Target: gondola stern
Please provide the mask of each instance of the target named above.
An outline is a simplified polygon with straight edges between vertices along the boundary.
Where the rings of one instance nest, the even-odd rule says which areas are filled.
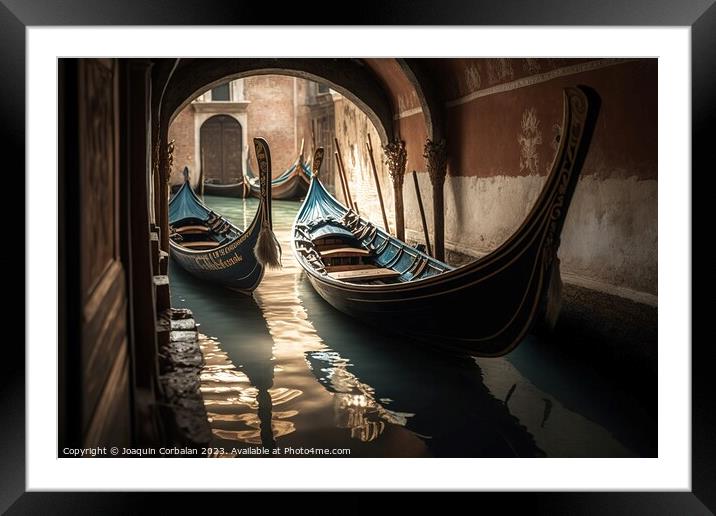
[[[280,268],[282,251],[280,244],[272,229],[272,218],[271,207],[272,191],[270,147],[265,139],[257,137],[254,142],[260,175],[260,201],[262,210],[261,226],[253,252],[259,263],[265,268]]]

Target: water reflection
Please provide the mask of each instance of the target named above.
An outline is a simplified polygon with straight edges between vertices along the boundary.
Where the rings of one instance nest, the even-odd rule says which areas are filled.
[[[330,387],[341,386],[341,382],[332,381],[333,377],[343,378],[348,367],[352,378],[360,378],[359,383],[369,384],[372,398],[384,399],[389,408],[388,412],[399,415],[407,428],[422,437],[433,455],[444,457],[481,457],[544,456],[530,433],[484,385],[480,368],[471,357],[453,353],[437,352],[412,342],[407,342],[375,332],[329,306],[305,282],[301,289],[301,300],[318,333],[333,351],[333,360],[323,361],[328,365],[321,368],[311,368],[321,383]]]
[[[385,408],[380,402],[376,401],[374,389],[369,385],[360,381],[348,368],[350,364],[336,352],[326,350],[318,352],[306,352],[306,359],[312,372],[323,386],[334,395],[335,424],[340,428],[350,429],[351,437],[366,442],[374,441],[385,429],[386,422],[406,427],[407,419],[415,414],[392,411]],[[385,404],[391,400],[382,400]]]
[[[615,423],[604,415],[613,405],[604,385],[576,385],[570,369],[544,358],[541,348],[531,341],[521,345],[515,353],[499,359],[476,359],[381,334],[336,311],[315,293],[292,257],[289,231],[299,203],[273,201],[274,228],[284,250],[282,270],[268,271],[253,298],[205,285],[172,266],[172,305],[192,308],[206,338],[201,341],[207,365],[202,376],[202,388],[216,446],[234,446],[351,448],[351,456],[390,457],[630,456],[638,453],[615,437],[613,430],[630,425]],[[254,212],[256,200],[206,198],[210,207],[240,224],[245,214]]]
[[[372,387],[362,382],[346,369],[346,365],[335,353],[327,349],[323,336],[317,333],[311,318],[299,298],[299,290],[302,284],[302,271],[290,252],[291,246],[289,229],[296,209],[296,203],[286,203],[282,206],[289,211],[274,208],[274,223],[276,235],[286,252],[283,257],[283,266],[281,270],[267,271],[264,280],[254,294],[257,304],[262,312],[274,342],[274,351],[278,362],[284,367],[292,365],[300,370],[303,384],[311,377],[307,375],[306,366],[314,372],[322,370],[327,372],[327,377],[317,377],[327,389],[332,398],[328,407],[333,406],[334,415],[333,421],[336,428],[348,430],[350,438],[367,443],[375,440],[385,432],[387,423],[405,427],[406,416],[386,409],[374,399]],[[316,388],[315,382],[310,382],[314,390],[314,397]]]
[[[290,419],[296,411],[273,412],[273,407],[284,403],[300,395],[300,391],[289,392],[285,389],[273,389],[274,361],[272,353],[273,341],[268,333],[265,321],[253,299],[245,295],[207,285],[185,273],[178,267],[171,266],[170,274],[179,281],[174,281],[172,292],[174,297],[191,296],[191,307],[200,326],[199,331],[210,335],[202,335],[200,342],[206,363],[201,375],[201,388],[214,436],[220,440],[213,445],[259,444],[269,450],[274,448],[276,437],[292,432],[294,427]]]

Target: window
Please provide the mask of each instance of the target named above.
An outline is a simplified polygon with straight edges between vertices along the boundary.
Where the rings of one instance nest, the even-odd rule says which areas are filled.
[[[329,88],[326,84],[320,83],[318,83],[318,88],[317,92],[318,94],[329,93]]]
[[[211,89],[211,101],[230,101],[230,83],[226,83]]]

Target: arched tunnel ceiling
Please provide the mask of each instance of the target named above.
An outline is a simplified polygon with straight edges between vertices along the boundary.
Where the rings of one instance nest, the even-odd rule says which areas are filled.
[[[430,138],[438,137],[443,133],[442,126],[442,99],[436,95],[437,91],[430,76],[426,73],[426,69],[423,64],[424,59],[382,58],[366,58],[365,62],[379,78],[390,95],[394,111],[394,120],[399,120],[406,116],[421,114],[419,118],[423,122],[425,134]]]
[[[394,110],[394,115],[398,115],[403,112],[421,108],[420,100],[413,85],[405,74],[399,63],[396,59],[374,58],[368,58],[363,60],[380,79],[386,90],[390,95]]]
[[[376,76],[358,60],[346,59],[304,59],[238,58],[236,59],[182,59],[171,77],[162,102],[162,121],[168,125],[175,115],[194,98],[210,88],[227,80],[260,74],[279,74],[290,75],[325,83],[352,101],[367,114],[376,127],[384,144],[393,135],[393,110],[390,97]]]
[[[167,126],[178,112],[194,98],[209,89],[227,80],[253,75],[271,73],[289,75],[326,83],[353,102],[366,113],[374,124],[384,145],[395,133],[395,122],[402,112],[413,110],[422,111],[427,125],[426,133],[431,136],[436,118],[430,115],[436,104],[427,99],[423,86],[424,77],[411,62],[417,60],[403,60],[387,58],[360,59],[338,58],[244,58],[228,59],[185,58],[174,61],[173,71],[167,85],[154,84],[164,92],[162,99],[161,119]]]
[[[447,59],[395,58],[235,58],[156,59],[153,74],[155,91],[164,92],[161,103],[161,127],[166,127],[176,114],[196,96],[229,79],[253,75],[274,73],[295,76],[326,83],[350,100],[365,112],[378,131],[382,144],[396,136],[416,142],[421,138],[440,139],[446,136],[445,124],[451,103],[480,91],[536,74],[548,72],[553,69],[578,63],[585,59],[538,59],[463,58]],[[410,147],[411,162],[420,163],[422,151],[414,144]]]

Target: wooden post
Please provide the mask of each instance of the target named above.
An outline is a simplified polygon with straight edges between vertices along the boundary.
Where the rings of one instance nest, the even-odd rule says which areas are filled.
[[[396,235],[399,240],[405,241],[405,228],[404,213],[403,190],[404,178],[407,162],[407,153],[404,141],[397,139],[384,146],[384,151],[386,156],[390,174],[393,182],[395,213]]]
[[[168,210],[169,192],[169,152],[168,129],[161,128],[160,139],[161,143],[159,153],[158,169],[155,178],[155,199],[158,204],[156,212],[156,218],[154,222],[159,228],[160,246],[165,252],[169,252]]]
[[[336,167],[338,171],[339,178],[344,199],[347,207],[351,208],[350,200],[347,193],[346,188],[345,181],[342,170],[340,166],[340,158],[337,151],[334,154],[337,166]]]
[[[151,191],[147,176],[159,175],[159,143],[166,132],[166,128],[155,126],[155,140],[151,145],[147,140],[147,122],[151,119],[150,106],[150,62],[143,59],[131,59],[122,64],[122,89],[120,103],[121,112],[127,114],[120,119],[121,170],[126,176],[123,193],[127,194],[123,202],[123,216],[128,223],[127,232],[128,244],[127,255],[128,293],[131,338],[130,343],[135,441],[138,446],[155,446],[160,440],[157,401],[161,394],[158,365],[157,316],[154,296],[151,241],[149,229],[151,225]],[[162,226],[162,236],[167,234],[168,226]]]
[[[376,188],[381,210],[384,224],[384,228],[387,233],[390,233],[390,228],[388,222],[386,213],[382,194],[376,165],[374,159],[372,143],[371,138],[368,132],[368,141],[366,142],[366,146],[368,151],[374,178],[376,184]]]
[[[341,171],[344,180],[346,193],[347,197],[347,202],[349,203],[349,207],[355,211],[355,207],[352,198],[349,184],[347,175],[342,159],[341,155],[340,148],[337,138],[333,138],[336,146],[336,153],[338,157],[338,165]]]
[[[447,157],[445,139],[435,143],[428,138],[424,148],[424,156],[426,159],[428,171],[433,188],[434,222],[434,234],[435,258],[441,261],[445,260],[444,243],[444,182],[446,177],[447,167]]]
[[[432,250],[430,242],[429,233],[426,221],[425,213],[416,172],[417,171],[413,170],[412,174],[414,181],[416,195],[422,223],[423,231],[427,249],[427,253],[432,257]]]
[[[204,195],[204,166],[205,164],[203,148],[200,147],[200,168],[198,182],[199,180],[198,187],[199,194],[203,199]]]

